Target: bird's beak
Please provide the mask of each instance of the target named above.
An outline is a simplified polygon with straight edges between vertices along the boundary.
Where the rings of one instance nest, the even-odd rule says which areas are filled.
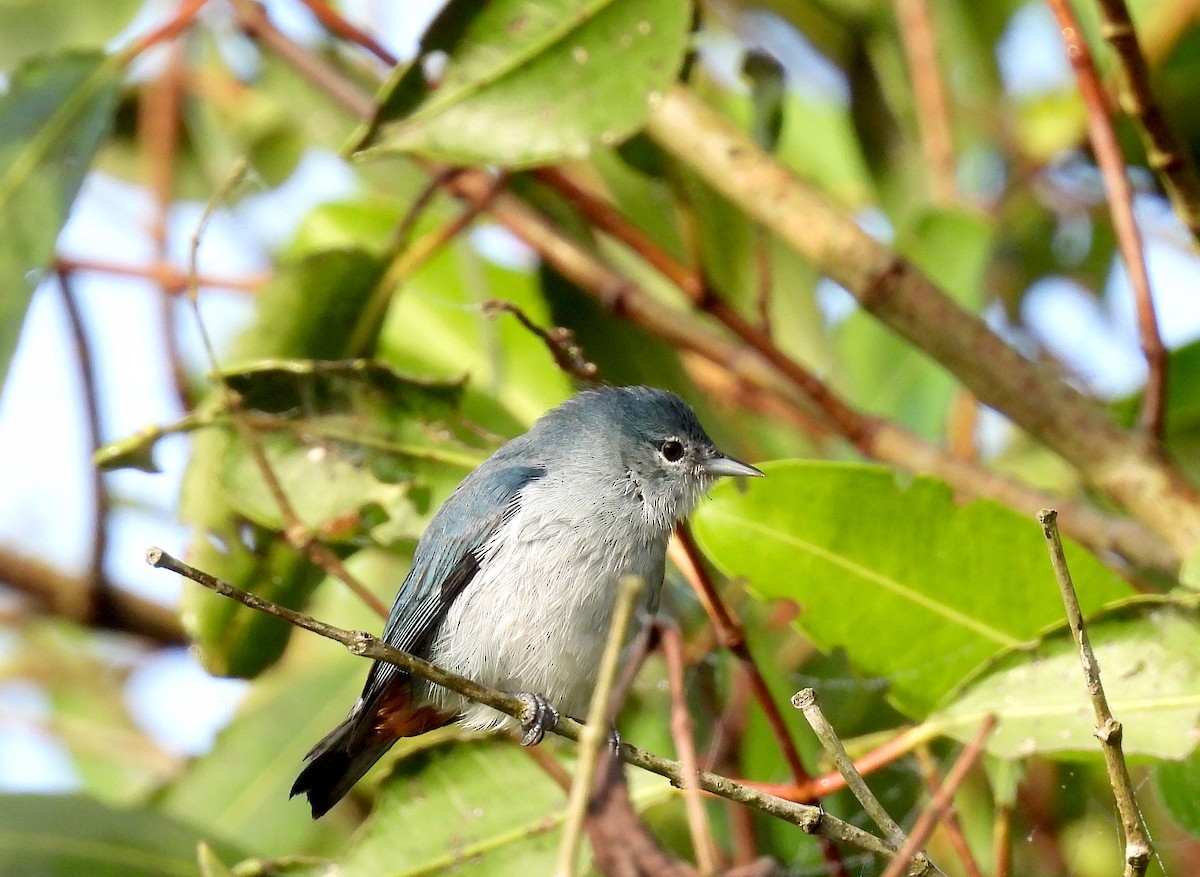
[[[763,477],[764,473],[753,466],[718,452],[713,456],[708,458],[701,463],[701,468],[706,474],[716,476],[734,476]]]

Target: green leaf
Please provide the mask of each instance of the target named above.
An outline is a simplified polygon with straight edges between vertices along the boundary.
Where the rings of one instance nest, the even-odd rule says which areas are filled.
[[[1095,652],[1109,706],[1124,728],[1122,747],[1125,753],[1180,760],[1196,747],[1195,729],[1200,718],[1200,627],[1195,610],[1163,609],[1140,617],[1107,619],[1087,625],[1089,636]],[[1095,720],[1077,650],[1069,633],[1052,636],[1035,649],[1010,652],[928,720],[929,729],[968,740],[988,713],[996,714],[999,721],[986,743],[988,752],[1010,760],[1034,754],[1101,754],[1093,733]]]
[[[163,790],[158,804],[165,813],[200,827],[211,836],[239,846],[247,854],[267,856],[282,855],[300,850],[329,851],[341,846],[351,826],[336,814],[314,823],[303,800],[287,798],[307,750],[342,718],[361,690],[367,662],[354,658],[335,644],[319,642],[306,650],[310,659],[301,666],[282,666],[254,687],[232,722],[220,732],[212,751],[190,763],[182,775]]]
[[[171,877],[195,877],[198,873],[195,848],[201,836],[189,826],[149,809],[115,808],[85,797],[68,795],[0,795],[0,874],[45,877]],[[240,855],[230,846],[220,845],[221,855],[228,858]]]
[[[48,54],[70,49],[100,49],[108,44],[125,28],[143,3],[139,0],[110,0],[104,3],[79,3],[72,0],[3,0],[0,4],[0,69],[11,70],[22,60],[37,54]]]
[[[566,793],[510,741],[493,739],[471,743],[458,742],[422,752],[402,760],[382,785],[375,809],[340,866],[341,872],[361,876],[411,877],[444,874],[460,877],[520,877],[552,873],[566,807]],[[677,791],[656,778],[631,776],[633,802],[638,809],[677,797]]]
[[[419,58],[410,66],[398,69],[382,92],[376,116],[355,141],[356,152],[413,152],[458,163],[526,167],[585,155],[593,143],[615,144],[635,131],[649,112],[649,101],[672,85],[683,58],[691,19],[687,0],[662,0],[649,4],[636,0],[501,0],[482,5],[471,0],[457,0],[448,4],[423,37]],[[422,62],[436,52],[445,54],[446,63],[435,89],[427,86]]]
[[[1189,757],[1181,761],[1169,761],[1156,765],[1153,775],[1160,799],[1167,811],[1177,824],[1195,837],[1200,837],[1200,751],[1193,751]]]
[[[26,309],[42,274],[53,258],[55,241],[95,154],[110,125],[121,75],[118,65],[99,52],[80,52],[30,60],[13,73],[9,89],[0,99],[0,226],[5,230],[0,236],[0,306],[0,387],[17,344]]]
[[[1034,640],[1045,630],[1062,622],[1063,610],[1037,523],[985,499],[957,505],[948,486],[932,478],[918,477],[906,486],[892,471],[876,466],[789,461],[762,465],[767,477],[743,490],[735,483],[720,484],[696,516],[696,533],[704,549],[726,575],[747,578],[751,588],[762,598],[789,598],[804,607],[798,625],[825,651],[840,646],[860,669],[889,678],[892,699],[906,714],[924,716],[985,660],[1000,652]],[[1129,595],[1129,590],[1115,575],[1073,542],[1066,547],[1085,613]]]

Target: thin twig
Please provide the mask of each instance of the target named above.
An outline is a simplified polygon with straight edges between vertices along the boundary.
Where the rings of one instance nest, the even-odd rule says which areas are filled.
[[[906,871],[910,862],[915,860],[921,855],[919,851],[950,806],[955,792],[982,753],[984,742],[996,725],[995,715],[988,715],[981,724],[979,730],[962,752],[949,772],[937,793],[918,819],[907,839],[884,871],[883,877],[898,877]]]
[[[240,183],[249,168],[245,159],[238,159],[209,199],[190,241],[187,297],[217,386],[225,401],[225,408],[242,443],[254,462],[283,519],[285,540],[310,560],[340,580],[366,605],[383,619],[388,615],[388,606],[349,571],[337,556],[317,540],[314,533],[299,519],[270,462],[254,428],[241,414],[240,398],[229,385],[219,367],[215,348],[199,309],[197,279],[198,250],[208,223],[230,191]]]
[[[1060,26],[1067,52],[1086,110],[1089,135],[1095,157],[1100,169],[1119,249],[1129,277],[1136,305],[1140,341],[1149,371],[1139,419],[1140,426],[1148,435],[1161,439],[1163,433],[1167,374],[1166,363],[1167,355],[1159,333],[1141,236],[1133,213],[1133,190],[1119,146],[1102,84],[1085,38],[1068,0],[1047,0]]]
[[[1103,21],[1101,33],[1115,51],[1118,62],[1121,106],[1136,121],[1150,167],[1157,175],[1178,217],[1189,230],[1194,240],[1200,243],[1200,177],[1184,143],[1179,137],[1157,101],[1152,87],[1150,70],[1124,0],[1097,0]],[[1163,5],[1168,9],[1177,6],[1173,3]]]
[[[138,106],[138,133],[144,161],[144,175],[155,206],[149,229],[156,264],[167,265],[169,257],[169,215],[172,204],[182,113],[184,88],[183,49],[182,41],[175,37],[166,47],[167,57],[160,72],[144,87]],[[165,352],[177,401],[182,411],[189,411],[193,407],[180,347],[175,292],[165,274],[160,280],[159,304]]]
[[[483,312],[490,317],[502,313],[511,313],[522,326],[540,340],[549,352],[558,368],[567,374],[589,383],[594,382],[598,379],[598,368],[596,364],[587,359],[585,353],[576,341],[573,331],[563,327],[557,327],[548,331],[539,326],[516,304],[505,300],[493,299],[482,304]]]
[[[337,37],[361,46],[369,51],[390,67],[395,67],[399,60],[369,34],[352,24],[327,3],[322,0],[302,0],[322,25]]]
[[[191,26],[200,10],[208,0],[184,0],[174,16],[162,25],[139,39],[123,53],[126,57],[131,58],[157,44],[174,38]]]
[[[941,203],[953,203],[959,199],[950,111],[942,76],[939,69],[936,30],[928,0],[895,0],[898,29],[909,68],[917,122],[934,200]]]
[[[1011,835],[1012,829],[1013,807],[1009,804],[997,804],[994,815],[993,842],[995,862],[993,872],[994,877],[1009,877],[1011,865],[1012,851]]]
[[[116,263],[104,260],[58,256],[54,264],[55,269],[73,272],[89,272],[124,277],[150,279],[173,294],[185,292],[189,285],[188,274],[165,262],[144,266]],[[248,293],[255,292],[270,280],[270,276],[266,274],[237,277],[226,277],[201,274],[196,279],[196,286],[200,288],[215,288]]]
[[[280,618],[296,626],[342,644],[353,654],[392,664],[404,672],[441,686],[526,723],[532,718],[528,703],[515,695],[486,687],[388,645],[368,633],[339,628],[246,592],[189,565],[156,548],[149,548],[146,555],[147,563],[153,567],[167,569],[251,608]],[[729,778],[700,770],[696,779],[705,791],[749,806],[765,814],[797,826],[805,832],[845,843],[877,856],[890,859],[893,852],[884,841],[813,806],[798,804],[765,794]],[[680,762],[664,758],[623,742],[620,746],[620,756],[626,763],[664,777],[679,786],[685,780]],[[569,717],[561,716],[553,732],[570,740],[579,740],[583,726]],[[911,877],[942,874],[930,865],[926,871],[914,873]]]
[[[951,801],[946,808],[942,822],[948,837],[968,877],[984,877],[965,837],[956,809]],[[915,752],[926,788],[931,795],[936,795],[941,784],[938,777],[936,763],[928,746],[921,746]]]
[[[92,347],[79,307],[71,275],[61,270],[58,274],[58,285],[71,334],[83,391],[89,446],[88,462],[92,493],[92,535],[87,589],[88,597],[88,611],[86,623],[93,626],[110,627],[114,612],[112,586],[104,569],[108,546],[110,501],[103,474],[91,457],[103,443],[98,384]]]
[[[1057,511],[1046,508],[1037,515],[1049,550],[1052,568],[1063,600],[1072,634],[1080,653],[1081,662],[1096,721],[1094,733],[1100,742],[1122,825],[1125,844],[1125,877],[1140,877],[1145,874],[1153,855],[1153,849],[1138,806],[1134,789],[1121,746],[1123,729],[1111,712],[1100,678],[1100,669],[1085,628],[1083,616],[1071,578],[1057,526]]]
[[[840,739],[820,708],[815,690],[811,688],[805,688],[796,693],[792,699],[793,705],[802,712],[825,751],[832,759],[838,771],[846,779],[846,784],[868,815],[883,832],[886,838],[893,846],[900,847],[905,841],[904,833],[871,791],[857,770]]]
[[[700,875],[713,875],[717,866],[717,853],[696,778],[699,769],[692,726],[686,702],[683,645],[679,629],[671,624],[661,629],[661,646],[668,672],[668,684],[671,702],[670,731],[685,778],[683,785],[687,820]]]
[[[636,576],[625,576],[620,580],[614,610],[591,698],[586,723],[578,738],[577,766],[569,797],[555,871],[556,877],[573,877],[589,800],[591,796],[601,751],[605,744],[609,722],[610,698],[619,667],[620,654],[639,596],[646,586],[644,580]]]

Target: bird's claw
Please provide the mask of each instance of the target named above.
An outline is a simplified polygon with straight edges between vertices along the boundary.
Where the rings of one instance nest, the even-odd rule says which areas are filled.
[[[608,744],[614,754],[618,754],[619,755],[623,741],[617,729],[615,727],[610,730],[608,737]]]
[[[559,720],[559,713],[542,695],[530,692],[521,692],[518,696],[527,707],[521,722],[522,735],[520,739],[521,746],[531,746],[539,744],[544,737],[546,732],[554,729]]]

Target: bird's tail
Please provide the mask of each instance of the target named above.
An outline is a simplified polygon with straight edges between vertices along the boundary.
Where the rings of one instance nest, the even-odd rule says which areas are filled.
[[[336,727],[310,750],[305,759],[307,763],[292,786],[290,798],[302,793],[307,795],[314,819],[319,818],[345,796],[359,779],[387,752],[396,739],[364,739],[359,731],[356,712],[352,712],[350,716]]]

